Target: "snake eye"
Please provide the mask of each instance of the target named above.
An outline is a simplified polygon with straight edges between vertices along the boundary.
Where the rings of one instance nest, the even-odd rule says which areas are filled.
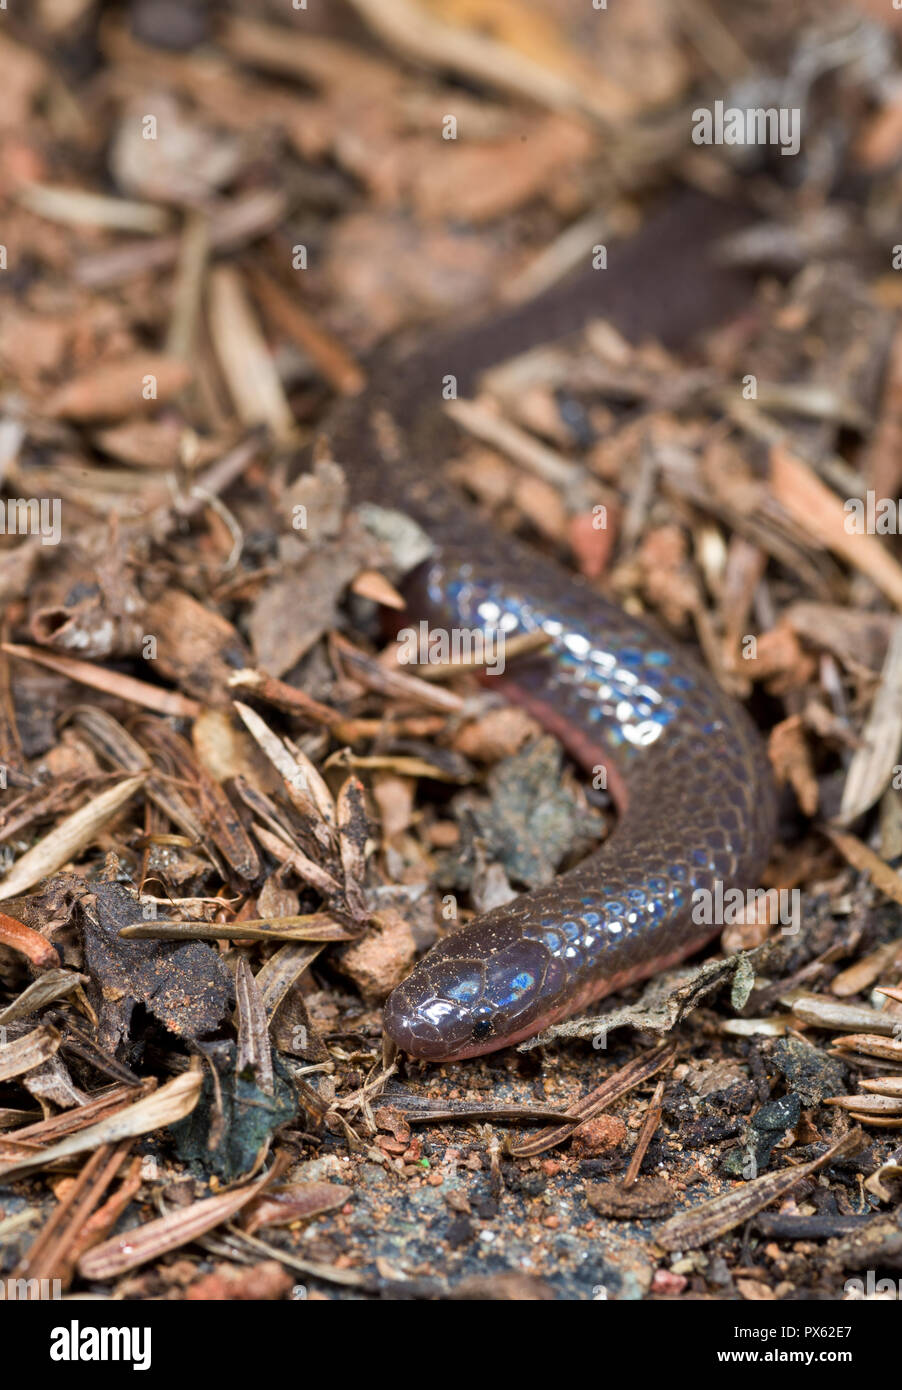
[[[477,1021],[472,1028],[472,1039],[477,1042],[486,1039],[492,1032],[492,1025],[489,1019],[484,1018]]]

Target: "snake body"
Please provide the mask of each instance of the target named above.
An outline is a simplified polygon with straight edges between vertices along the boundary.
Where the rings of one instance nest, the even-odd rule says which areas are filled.
[[[384,1030],[408,1055],[437,1061],[478,1055],[522,1040],[617,988],[676,962],[709,940],[719,926],[698,921],[698,894],[752,887],[764,867],[774,829],[775,797],[763,747],[745,711],[724,694],[694,656],[515,539],[502,536],[442,480],[442,464],[454,448],[454,435],[442,412],[442,383],[452,374],[465,394],[488,365],[576,329],[588,317],[604,317],[633,341],[651,335],[668,345],[683,345],[699,330],[726,319],[748,300],[747,279],[711,259],[712,244],[735,223],[733,212],[692,193],[672,201],[665,213],[647,222],[637,236],[611,251],[608,270],[589,273],[519,309],[440,341],[428,352],[392,358],[378,366],[364,395],[337,408],[327,427],[334,454],[348,472],[354,501],[376,501],[413,513],[432,539],[436,552],[408,579],[405,621],[424,618],[435,628],[527,633],[540,628],[549,639],[549,655],[522,665],[502,681],[506,694],[530,708],[587,769],[603,764],[620,815],[614,831],[597,851],[552,882],[472,920],[437,943],[387,999]]]

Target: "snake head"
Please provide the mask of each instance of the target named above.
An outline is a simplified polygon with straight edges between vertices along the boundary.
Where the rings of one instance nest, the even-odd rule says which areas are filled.
[[[525,938],[511,921],[495,923],[487,916],[475,936],[472,931],[452,935],[437,945],[389,997],[384,1010],[384,1030],[402,1051],[414,1057],[436,1062],[480,1055],[509,1045],[535,1032],[543,1015],[549,1011],[549,996],[557,993],[559,966],[540,943]]]

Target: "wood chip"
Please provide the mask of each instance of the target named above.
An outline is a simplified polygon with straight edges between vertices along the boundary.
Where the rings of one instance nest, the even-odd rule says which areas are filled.
[[[61,1035],[56,1028],[44,1024],[13,1041],[0,1047],[0,1081],[6,1081],[27,1072],[49,1060],[59,1048]]]

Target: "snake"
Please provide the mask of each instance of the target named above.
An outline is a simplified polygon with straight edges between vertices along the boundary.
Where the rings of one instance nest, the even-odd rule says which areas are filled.
[[[719,254],[724,237],[748,220],[746,212],[694,190],[683,190],[645,218],[636,232],[607,248],[606,267],[589,266],[522,304],[482,314],[419,345],[378,351],[362,394],[336,403],[323,426],[334,456],[345,469],[353,503],[374,503],[404,511],[425,530],[433,550],[404,581],[405,617],[427,622],[432,630],[545,635],[540,654],[514,664],[499,681],[507,699],[526,708],[584,769],[602,769],[618,818],[602,845],[554,880],[475,917],[436,942],[385,1000],[383,1023],[388,1040],[408,1056],[435,1063],[470,1058],[524,1041],[609,993],[671,967],[705,945],[723,924],[697,906],[754,887],[765,866],[775,831],[776,790],[761,736],[745,709],[724,691],[692,650],[674,641],[653,622],[627,611],[555,559],[493,525],[444,475],[457,438],[444,406],[449,379],[459,394],[472,393],[488,367],[577,331],[591,319],[604,319],[633,344],[649,338],[678,349],[747,308],[752,292],[749,274]]]

